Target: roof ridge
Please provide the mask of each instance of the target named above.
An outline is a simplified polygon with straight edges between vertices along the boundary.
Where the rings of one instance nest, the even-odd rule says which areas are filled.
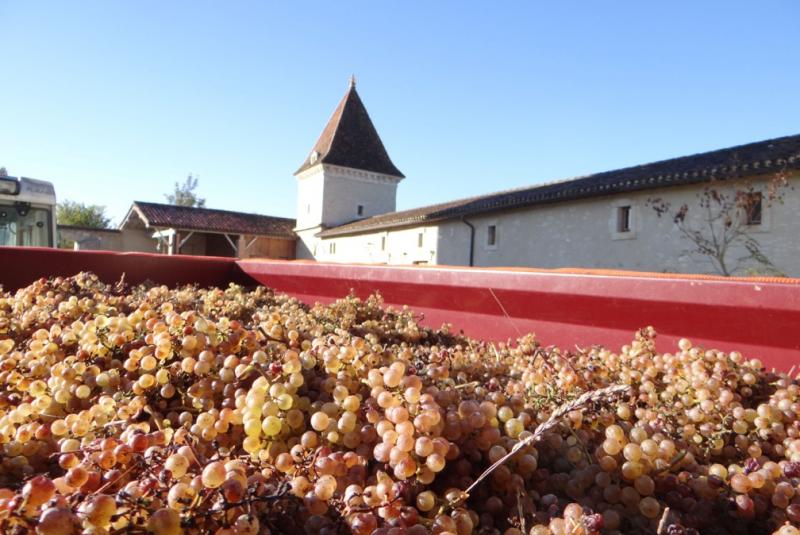
[[[201,208],[140,201],[133,201],[128,215],[120,226],[124,227],[129,219],[131,213],[136,213],[141,219],[147,228],[173,228],[183,230],[218,233],[231,233],[243,235],[269,235],[281,238],[297,239],[292,229],[296,224],[296,220],[274,216],[210,208]]]
[[[295,176],[319,164],[327,164],[361,170],[403,178],[404,176],[391,160],[374,124],[354,84],[350,84],[344,96],[339,102],[331,115],[312,149],[296,172]]]
[[[355,89],[351,87],[348,90],[339,102],[326,123],[326,125],[318,137],[307,157],[307,160],[314,151],[320,152],[320,157],[317,162],[322,163],[320,158],[325,155],[320,151],[317,151],[319,145],[323,140],[329,125],[331,125],[338,114],[339,117],[336,124],[338,125],[351,92]],[[338,128],[334,128],[326,149],[325,154],[330,150],[337,133]]]
[[[800,169],[800,133],[722,148],[589,174],[498,191],[436,204],[422,206],[353,221],[322,231],[322,235],[332,235],[371,230],[409,223],[416,221],[449,219],[459,214],[435,213],[457,209],[472,202],[498,200],[504,196],[526,192],[533,194],[540,190],[544,193],[547,188],[567,184],[578,184],[582,181],[588,182],[592,179],[598,182],[607,181],[610,177],[619,176],[613,184],[592,184],[579,189],[577,194],[596,193],[602,194],[680,184],[712,178],[718,167],[723,167],[723,173],[741,170],[742,164],[705,162],[698,162],[697,167],[691,170],[679,169],[661,173],[656,169],[648,173],[646,168],[662,166],[671,163],[684,163],[729,153],[738,156],[740,152],[756,149],[772,150],[774,145],[789,142],[797,142],[797,150],[777,159]],[[570,192],[565,195],[556,190],[543,198],[526,197],[507,203],[513,206],[569,198]],[[743,164],[754,175],[766,173],[760,164],[767,161],[763,154],[755,155]],[[499,204],[480,207],[474,207],[470,214],[499,208]],[[647,176],[635,177],[624,177],[640,170]],[[645,182],[649,183],[644,187],[635,187]],[[417,213],[416,217],[403,217]],[[679,175],[683,176],[683,182],[678,179]]]
[[[800,138],[800,134],[796,134],[747,143],[719,149],[704,151],[682,156],[661,159],[649,162],[643,164],[633,165],[586,174],[563,178],[496,191],[468,198],[458,199],[452,202],[465,201],[475,198],[489,197],[509,193],[543,187],[573,182],[592,177],[605,174],[622,172],[644,167],[693,158],[710,154],[736,150],[765,143],[795,138]],[[797,155],[800,156],[800,150]]]
[[[167,203],[159,203],[147,201],[138,201],[134,200],[133,204],[143,204],[174,209],[199,210],[227,213],[237,215],[247,215],[292,221],[296,221],[296,218],[289,218],[281,216],[276,216],[251,212],[246,212],[224,209],[204,207],[195,207],[171,204]]]
[[[339,116],[336,125],[333,129],[333,131],[325,153],[324,154],[320,153],[317,161],[322,164],[334,146],[334,143],[340,133],[340,129],[341,121],[350,98],[352,94],[357,94],[354,85],[350,85],[347,92],[340,103],[340,104],[334,112],[334,116],[332,116],[330,120],[331,122],[338,111]],[[316,143],[313,149],[312,147],[312,151],[316,149]]]

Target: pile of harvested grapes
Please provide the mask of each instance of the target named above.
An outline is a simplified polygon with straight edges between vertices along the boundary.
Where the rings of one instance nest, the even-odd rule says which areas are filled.
[[[469,534],[540,535],[748,533],[800,534],[800,388],[794,378],[771,372],[741,354],[699,349],[684,339],[672,353],[656,353],[654,330],[644,328],[619,353],[599,347],[566,351],[540,345],[532,335],[510,344],[492,344],[421,327],[411,311],[384,309],[378,295],[363,301],[350,296],[330,305],[311,307],[265,288],[198,289],[101,283],[92,273],[40,281],[13,294],[0,293],[0,532],[7,534],[190,534]]]

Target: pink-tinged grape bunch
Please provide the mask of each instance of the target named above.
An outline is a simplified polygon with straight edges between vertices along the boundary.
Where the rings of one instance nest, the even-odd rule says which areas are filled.
[[[643,328],[620,352],[598,347],[568,350],[542,346],[531,334],[511,343],[489,343],[421,326],[412,311],[385,308],[377,295],[364,300],[350,296],[328,305],[308,306],[263,287],[210,288],[107,284],[88,272],[71,277],[40,280],[14,293],[0,293],[0,533],[17,535],[188,534],[435,535],[764,534],[800,535],[800,387],[795,377],[768,371],[750,356],[695,347],[688,339],[660,354],[653,329]],[[626,394],[579,405],[582,394],[601,392],[620,384]]]

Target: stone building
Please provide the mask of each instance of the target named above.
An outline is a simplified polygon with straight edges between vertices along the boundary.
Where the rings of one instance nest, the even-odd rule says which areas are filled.
[[[62,243],[72,244],[75,249],[150,252],[156,253],[253,258],[294,259],[297,239],[293,231],[296,220],[265,215],[135,201],[117,229],[91,229],[59,225],[59,235]]]
[[[58,234],[58,247],[79,250],[98,250],[140,252],[156,252],[156,242],[145,231],[124,231],[118,228],[111,228],[107,229],[58,224],[57,228]]]
[[[295,231],[298,236],[297,258],[319,258],[324,253],[320,248],[321,232],[357,220],[395,212],[397,187],[404,177],[391,161],[351,80],[350,87],[306,159],[295,174],[298,186],[297,223]]]
[[[746,218],[743,228],[780,273],[800,277],[800,169],[800,134],[566,180],[396,212],[396,190],[404,176],[390,159],[352,82],[311,152],[295,175],[298,184],[297,235],[297,257],[332,262],[482,266],[522,266],[544,268],[576,267],[671,272],[714,273],[719,269],[706,256],[696,254],[696,246],[680,232],[672,218],[659,215],[652,205],[656,198],[676,206],[698,206],[698,195],[711,184],[719,192],[751,190],[753,210],[735,216]],[[778,177],[786,182],[780,202],[768,202],[768,188]],[[742,264],[735,274],[763,273],[761,264]],[[703,210],[689,208],[688,223],[702,225]],[[742,244],[733,243],[729,256],[735,259],[747,253]]]

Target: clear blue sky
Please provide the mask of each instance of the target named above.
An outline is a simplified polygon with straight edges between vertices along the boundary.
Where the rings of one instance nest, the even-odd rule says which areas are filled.
[[[134,199],[161,201],[174,182],[194,172],[209,206],[293,217],[296,197],[292,173],[300,166],[355,72],[360,93],[394,162],[408,177],[399,189],[399,209],[792,134],[800,133],[799,1],[558,2],[330,1],[323,2],[83,1],[0,1],[0,162],[13,174],[53,180],[60,198],[105,205],[116,222]]]

